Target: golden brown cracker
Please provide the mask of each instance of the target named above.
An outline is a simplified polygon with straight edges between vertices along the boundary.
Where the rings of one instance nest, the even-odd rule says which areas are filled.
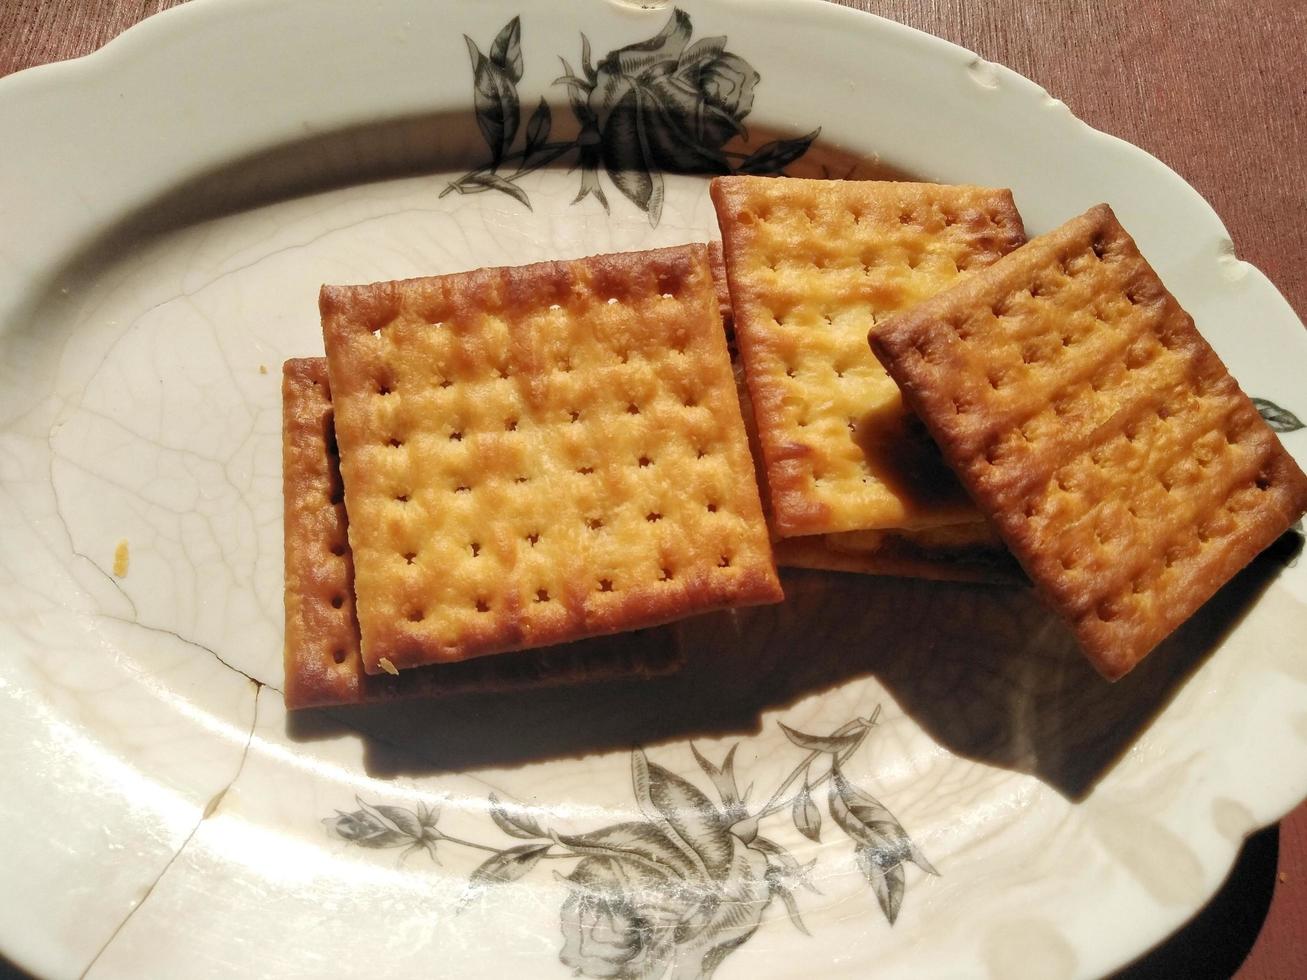
[[[1101,204],[911,311],[876,326],[870,343],[959,476],[1053,609],[1067,619],[1094,665],[1109,679],[1122,676],[1307,509],[1307,479],[1107,207]]]
[[[688,246],[356,287],[324,287],[320,300],[350,525],[365,669],[402,668],[554,643],[661,623],[718,607],[778,601],[781,597],[740,416],[706,245]]]
[[[671,672],[680,663],[680,652],[669,630],[653,630],[593,639],[563,646],[405,671],[397,676],[365,674],[359,652],[359,630],[354,608],[352,555],[348,546],[348,522],[342,499],[325,358],[287,360],[283,369],[283,476],[285,511],[285,703],[291,709],[369,702],[403,697],[520,689]]]
[[[898,390],[866,347],[866,332],[878,320],[909,307],[952,283],[964,270],[984,267],[1025,240],[1021,219],[1007,190],[884,181],[837,181],[733,176],[714,179],[710,188],[721,228],[736,334],[754,409],[770,495],[773,529],[782,537],[856,530],[950,524],[979,518],[919,424],[904,410]]]

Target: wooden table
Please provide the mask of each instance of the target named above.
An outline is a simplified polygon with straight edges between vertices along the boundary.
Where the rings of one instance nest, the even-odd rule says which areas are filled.
[[[1178,171],[1206,197],[1227,225],[1240,255],[1262,269],[1288,298],[1300,317],[1307,317],[1307,144],[1307,84],[1302,80],[1303,39],[1307,37],[1307,5],[1293,0],[1209,0],[1183,4],[1164,0],[987,0],[840,0],[964,45],[1039,82],[1091,125],[1141,146]],[[1238,973],[1240,980],[1307,977],[1307,810],[1306,804],[1247,844],[1224,890],[1187,928],[1120,976],[1132,978],[1216,978]],[[184,0],[147,0],[137,5],[108,0],[63,0],[58,4],[12,0],[0,8],[0,76],[23,68],[89,53],[140,19]]]

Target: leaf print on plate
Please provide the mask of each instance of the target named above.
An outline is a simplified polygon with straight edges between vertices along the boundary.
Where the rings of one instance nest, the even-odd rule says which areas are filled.
[[[829,781],[828,807],[832,820],[853,842],[856,861],[875,893],[887,922],[894,924],[905,897],[904,863],[912,862],[929,874],[938,874],[885,805],[851,783],[841,768],[876,724],[879,708],[868,718],[858,718],[823,736],[780,725],[792,743],[808,751],[764,805],[750,812],[747,792],[740,794],[734,768],[737,743],[718,766],[691,744],[691,752],[718,795],[719,803],[688,780],[655,763],[638,747],[631,755],[631,790],[643,819],[623,822],[591,831],[565,834],[543,826],[529,808],[489,795],[491,821],[508,837],[529,842],[506,847],[448,836],[436,830],[439,810],[420,804],[416,811],[356,801],[360,809],[323,820],[330,835],[365,848],[426,849],[434,860],[436,840],[490,854],[471,873],[457,910],[464,911],[488,890],[524,878],[546,860],[572,862],[556,874],[569,890],[560,910],[561,961],[579,977],[655,980],[663,976],[709,979],[719,964],[757,931],[773,899],[779,899],[796,929],[811,936],[801,917],[797,891],[819,893],[810,878],[818,859],[803,865],[783,847],[759,832],[763,820],[787,810],[804,837],[819,842],[822,819],[811,790]],[[827,770],[813,780],[810,770],[824,758]]]
[[[465,37],[473,71],[473,102],[477,123],[491,155],[489,161],[449,184],[440,195],[499,191],[531,208],[529,197],[517,182],[526,175],[567,155],[580,167],[580,188],[573,204],[593,195],[607,212],[610,204],[599,177],[600,168],[623,196],[647,214],[653,227],[660,221],[664,196],[663,173],[730,174],[776,174],[805,154],[820,132],[819,127],[800,137],[773,141],[751,150],[744,121],[751,112],[760,75],[745,59],[727,49],[725,35],[691,41],[693,29],[690,15],[676,8],[665,26],[654,37],[612,51],[594,64],[590,39],[581,33],[581,73],[561,57],[564,73],[552,83],[565,88],[578,131],[572,139],[549,143],[553,112],[543,96],[528,123],[522,149],[513,150],[521,120],[517,84],[524,74],[520,17],[514,17],[493,40],[487,57],[471,37]]]
[[[1267,399],[1255,397],[1251,400],[1261,416],[1275,432],[1280,433],[1294,432],[1304,427],[1304,423],[1292,412]]]

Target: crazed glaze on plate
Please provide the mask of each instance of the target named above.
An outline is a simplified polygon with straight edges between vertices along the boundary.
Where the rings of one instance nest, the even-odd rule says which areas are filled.
[[[1307,672],[1293,642],[1307,633],[1307,573],[1283,541],[1118,687],[1100,685],[1057,627],[1026,596],[976,588],[792,573],[783,607],[687,623],[678,632],[692,658],[686,676],[646,685],[286,718],[280,704],[281,550],[277,363],[321,350],[313,299],[320,283],[368,281],[709,238],[715,223],[702,178],[660,171],[662,200],[613,184],[605,166],[533,169],[504,192],[440,195],[487,162],[465,33],[485,58],[512,17],[520,14],[520,106],[551,96],[553,139],[578,139],[585,127],[555,77],[583,77],[581,31],[599,57],[659,35],[671,12],[577,0],[540,11],[510,3],[197,2],[143,23],[92,57],[0,81],[0,493],[0,688],[7,838],[0,875],[25,887],[0,901],[0,945],[21,964],[47,975],[350,975],[383,964],[389,976],[603,973],[652,964],[673,975],[763,976],[866,975],[1078,976],[1099,974],[1135,956],[1194,912],[1225,875],[1243,834],[1284,814],[1306,791],[1307,733],[1300,706]],[[1012,187],[1032,233],[1107,199],[1246,389],[1284,411],[1283,439],[1300,460],[1307,451],[1296,405],[1307,334],[1262,274],[1233,258],[1224,228],[1192,189],[1147,155],[1087,128],[1031,83],[935,39],[842,9],[784,0],[684,3],[694,42],[717,37],[758,75],[742,117],[744,72],[721,72],[715,102],[750,130],[734,157],[820,129],[823,146],[930,177]],[[733,746],[736,775],[770,795],[804,757],[779,726],[825,736],[879,708],[878,724],[842,765],[850,783],[885,805],[927,864],[908,863],[892,927],[856,845],[816,788],[822,826],[814,842],[807,807],[774,809],[757,830],[811,870],[819,894],[792,888],[804,936],[777,890],[738,895],[748,936],[708,963],[677,950],[720,948],[697,919],[654,956],[629,916],[601,950],[581,942],[580,862],[542,857],[520,876],[463,902],[478,865],[520,842],[496,823],[489,795],[530,806],[559,838],[668,817],[633,781],[632,745],[687,799],[720,792],[694,751],[719,768]],[[433,832],[490,849],[435,843],[436,853],[359,845],[397,831],[370,813],[429,814],[440,808]],[[124,538],[132,550],[129,575],[113,577],[114,548]],[[512,154],[524,148],[531,117],[523,107]],[[790,57],[796,38],[821,57]],[[768,871],[747,853],[752,882]],[[615,86],[642,68],[612,70]]]

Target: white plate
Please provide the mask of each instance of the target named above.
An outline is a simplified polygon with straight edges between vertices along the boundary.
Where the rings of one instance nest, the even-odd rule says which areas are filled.
[[[584,79],[582,31],[598,65],[612,50],[656,36],[673,15],[662,3],[201,0],[147,21],[93,56],[0,80],[0,704],[3,769],[0,946],[22,965],[52,976],[391,975],[773,976],[1074,976],[1100,974],[1143,951],[1197,910],[1226,874],[1244,834],[1281,816],[1307,792],[1307,569],[1269,553],[1131,677],[1114,688],[1097,682],[1057,628],[1022,595],[885,580],[790,574],[785,606],[682,626],[693,661],[683,677],[636,685],[288,717],[281,706],[280,361],[321,350],[314,301],[319,283],[366,281],[708,238],[715,226],[701,177],[657,175],[693,142],[666,134],[653,109],[674,103],[705,110],[695,136],[711,152],[747,108],[751,139],[731,144],[737,165],[769,140],[820,130],[823,145],[931,178],[1010,186],[1032,232],[1107,199],[1249,392],[1303,416],[1307,334],[1265,277],[1236,258],[1220,221],[1190,187],[1145,153],[1088,128],[1032,83],[940,41],[844,8],[792,0],[690,0],[654,49],[606,62],[593,97],[595,136],[613,158],[653,164],[647,181],[551,166],[476,195],[440,192],[483,165],[513,126],[474,114],[473,67],[482,57],[483,111],[517,94],[522,111],[500,171],[511,175],[542,94],[552,101],[552,142],[577,139],[560,56]],[[787,740],[781,722],[807,734],[867,734],[843,763],[846,805],[828,800],[830,756]],[[734,746],[734,773],[748,800],[728,819],[716,770]],[[635,115],[610,111],[636,75],[644,93]],[[533,808],[516,823],[489,805],[490,793]],[[791,806],[808,759],[812,806]],[[111,571],[118,541],[130,545],[127,576]],[[1303,459],[1307,432],[1285,431],[1285,444]],[[594,179],[609,202],[571,199]],[[511,884],[474,872],[484,859]]]

